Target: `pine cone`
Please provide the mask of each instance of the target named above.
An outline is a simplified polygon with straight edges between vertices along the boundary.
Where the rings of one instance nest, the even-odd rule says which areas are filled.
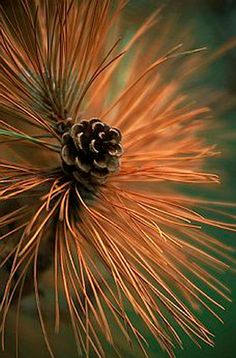
[[[96,118],[88,121],[84,120],[77,124],[75,124],[66,132],[62,135],[62,144],[61,155],[63,168],[66,173],[71,173],[76,180],[88,188],[103,184],[109,175],[115,173],[119,170],[120,159],[119,159],[123,152],[123,149],[121,143],[121,134],[119,130],[115,128],[111,128]]]

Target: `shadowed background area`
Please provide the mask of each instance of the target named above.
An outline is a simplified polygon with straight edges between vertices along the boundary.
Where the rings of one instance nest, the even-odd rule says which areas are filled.
[[[236,0],[192,0],[168,1],[146,0],[130,0],[125,12],[127,31],[127,37],[129,32],[129,27],[134,27],[140,23],[140,19],[151,13],[159,5],[165,5],[163,10],[162,21],[170,17],[174,16],[178,27],[193,26],[194,42],[198,47],[207,46],[209,52],[214,52],[227,41],[236,37]],[[203,193],[206,198],[236,202],[236,189],[235,180],[236,170],[235,166],[236,144],[236,127],[235,123],[236,111],[236,76],[235,68],[236,60],[236,48],[227,52],[208,67],[204,73],[192,83],[188,83],[190,90],[193,85],[211,87],[220,92],[225,91],[230,104],[229,109],[219,114],[219,120],[225,130],[208,140],[218,143],[223,154],[222,158],[213,160],[212,169],[221,175],[223,185],[216,199],[210,190]],[[211,358],[234,358],[236,350],[236,319],[236,279],[235,274],[229,271],[226,275],[225,283],[232,289],[233,304],[225,304],[226,310],[221,316],[224,321],[224,326],[205,313],[202,316],[203,321],[208,323],[209,328],[215,332],[215,348],[208,347],[203,344],[201,350],[188,339],[182,336],[185,347],[184,351],[176,349],[176,356],[182,358],[198,358],[202,357]],[[23,313],[20,325],[20,357],[24,358],[39,357],[48,357],[38,321],[34,319],[37,311],[29,296],[23,303]],[[62,311],[62,320],[61,331],[57,338],[52,338],[56,358],[62,358],[66,357],[73,358],[77,357],[74,341],[68,329],[69,319]],[[6,332],[6,353],[0,352],[0,358],[13,358],[15,353],[14,344],[15,339],[14,332],[14,312],[11,312],[9,319],[9,328]],[[165,358],[166,354],[162,353],[156,342],[147,332],[147,338],[149,345],[148,353],[150,357]],[[119,332],[117,332],[117,341],[122,357],[139,357],[135,343],[132,352],[123,346],[123,337],[119,339]],[[52,300],[51,294],[47,289],[52,283],[52,276],[50,272],[44,276],[44,286],[42,290],[42,299],[46,302]],[[236,248],[235,235],[211,229],[211,234],[230,243]],[[54,311],[44,309],[44,314],[47,320],[53,322]],[[111,358],[116,355],[107,345],[107,357]],[[1,5],[7,10],[8,0],[0,0]],[[149,36],[158,36],[158,25],[156,32]],[[136,317],[137,325],[140,321]],[[130,316],[134,315],[130,310]]]

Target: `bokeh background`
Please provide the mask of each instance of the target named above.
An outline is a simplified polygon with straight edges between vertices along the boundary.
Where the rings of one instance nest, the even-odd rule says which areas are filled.
[[[130,31],[141,23],[142,19],[153,11],[157,6],[164,5],[163,14],[163,20],[168,20],[170,16],[176,17],[179,28],[191,26],[194,30],[194,43],[198,46],[208,46],[208,52],[214,52],[218,48],[231,39],[236,38],[236,0],[171,0],[167,2],[159,0],[130,0],[125,12],[125,19],[127,28],[126,35],[129,36]],[[217,197],[210,191],[205,191],[204,195],[219,200],[227,200],[236,203],[236,108],[234,101],[236,104],[236,48],[227,52],[213,63],[188,86],[203,86],[225,93],[231,104],[228,109],[221,112],[218,119],[225,129],[212,140],[219,143],[220,149],[223,153],[222,158],[216,159],[212,165],[215,171],[220,173],[223,185]],[[225,276],[225,282],[231,287],[233,303],[225,303],[226,311],[221,314],[224,321],[223,325],[204,312],[202,318],[215,333],[215,349],[203,344],[201,350],[188,339],[183,337],[185,350],[176,349],[176,358],[232,358],[236,357],[236,274],[228,270]],[[39,358],[50,357],[47,353],[38,322],[35,318],[37,314],[32,300],[29,296],[23,303],[23,313],[20,325],[20,358]],[[69,332],[68,326],[69,317],[62,315],[62,321],[61,332],[56,339],[52,337],[56,358],[76,358],[77,356],[73,339]],[[8,329],[6,331],[6,351],[0,354],[0,358],[11,358],[15,357],[14,338],[14,310],[9,315]],[[168,357],[159,348],[155,341],[147,332],[147,339],[149,344],[148,355],[152,357],[163,358]],[[117,331],[117,342],[120,347],[121,357],[134,358],[141,356],[137,351],[135,344],[132,352],[125,347]],[[51,276],[49,272],[44,278],[43,287],[44,303],[53,299],[50,295]],[[212,234],[230,243],[236,248],[236,235],[212,230]],[[44,314],[48,321],[52,321],[54,312],[45,304]],[[107,344],[107,357],[111,358],[116,356],[113,350]],[[6,9],[8,6],[8,0],[1,0],[0,2]],[[157,32],[149,36],[158,36],[158,26]],[[134,317],[137,321],[137,325],[139,325],[138,319]],[[130,316],[134,315],[130,310]]]
[[[138,12],[140,16],[155,9],[157,4],[164,5],[163,14],[167,22],[169,17],[175,18],[178,29],[191,27],[194,38],[194,43],[197,47],[208,46],[207,55],[213,53],[226,42],[236,38],[236,0],[182,0],[162,1],[134,0],[129,3],[127,10],[127,18],[135,18],[135,14]],[[219,173],[222,179],[222,188],[218,195],[206,190],[203,196],[219,200],[224,200],[236,202],[236,122],[236,48],[233,48],[208,66],[204,72],[199,74],[199,78],[195,78],[192,84],[189,83],[189,88],[196,86],[201,86],[221,92],[225,93],[228,100],[231,104],[227,111],[224,108],[218,119],[224,129],[220,134],[216,132],[213,141],[219,143],[219,147],[222,152],[222,157],[214,161],[212,165],[212,169]],[[226,311],[221,315],[224,321],[223,326],[203,311],[202,318],[215,333],[215,348],[209,347],[203,344],[201,350],[197,347],[188,339],[183,338],[184,344],[184,350],[177,349],[176,354],[177,358],[232,358],[236,357],[236,280],[235,273],[228,271],[225,276],[225,283],[232,289],[232,303],[225,305]],[[230,243],[236,249],[236,234],[230,234],[216,230],[210,230],[213,235]],[[150,347],[149,351],[150,357],[164,358],[168,356],[161,351],[150,336],[149,341]],[[136,357],[135,353],[133,354],[124,354],[124,357]],[[209,98],[211,94],[209,91]]]

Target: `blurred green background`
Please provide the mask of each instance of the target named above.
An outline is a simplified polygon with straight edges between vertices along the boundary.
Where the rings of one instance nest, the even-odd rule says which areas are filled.
[[[236,0],[201,0],[159,1],[135,0],[130,2],[129,13],[130,17],[136,11],[135,8],[142,7],[146,11],[150,11],[155,8],[156,4],[164,4],[166,7],[163,12],[166,17],[173,15],[180,19],[181,26],[193,26],[194,30],[195,43],[200,47],[207,46],[208,52],[212,52],[221,46],[230,39],[236,38]],[[215,347],[211,348],[203,344],[201,350],[197,347],[189,340],[184,338],[184,350],[176,349],[176,358],[232,358],[236,357],[236,278],[235,273],[228,271],[225,276],[225,283],[232,289],[232,297],[233,303],[224,305],[226,309],[221,316],[224,321],[223,325],[210,317],[205,311],[201,317],[215,333]],[[215,198],[211,193],[206,192],[205,195],[212,198],[230,201],[236,203],[236,163],[235,159],[236,155],[236,108],[233,104],[231,108],[220,117],[220,121],[226,129],[226,133],[222,133],[215,141],[220,144],[220,149],[222,152],[222,157],[214,161],[214,169],[219,172],[222,179],[222,189],[219,197]],[[194,85],[201,85],[225,91],[234,104],[236,101],[236,47],[226,53],[214,63],[209,66],[204,74]],[[223,233],[216,230],[210,230],[213,235],[229,242],[236,250],[236,245],[235,234]],[[154,340],[150,339],[150,357],[164,358],[168,356],[160,351],[156,345]],[[128,355],[128,357],[135,357],[135,355]]]
[[[159,5],[166,5],[162,16],[167,17],[174,14],[179,18],[182,26],[194,25],[195,43],[200,46],[207,46],[209,51],[213,51],[231,38],[236,37],[236,0],[174,0],[170,1],[148,0],[130,0],[125,12],[128,22],[135,23],[136,19],[150,13]],[[185,345],[184,351],[176,349],[176,358],[232,358],[236,357],[236,277],[234,273],[228,271],[225,276],[225,282],[232,290],[233,304],[225,304],[226,311],[221,314],[224,321],[224,326],[205,313],[202,318],[215,333],[215,345],[214,349],[203,344],[201,350],[189,340],[183,337]],[[235,164],[236,150],[236,136],[227,136],[228,133],[236,132],[236,109],[234,105],[230,110],[223,114],[220,119],[227,130],[225,134],[215,140],[221,142],[223,154],[222,159],[218,159],[214,162],[214,166],[221,175],[224,187],[216,198],[236,202],[236,168]],[[203,76],[199,80],[199,84],[205,84],[209,87],[226,91],[228,96],[236,102],[236,48],[228,52],[209,67]],[[35,309],[30,299],[24,301],[24,315],[21,322],[20,349],[20,357],[25,358],[49,357],[44,344],[38,323],[34,318]],[[77,358],[73,337],[69,334],[67,326],[68,317],[62,317],[62,330],[58,337],[53,342],[56,358]],[[5,353],[0,352],[0,358],[14,358],[14,332],[13,328],[14,314],[11,313],[9,319],[9,330],[6,331],[7,341]],[[151,357],[164,358],[168,356],[163,353],[153,339],[147,333],[147,337],[150,347],[147,354]],[[211,230],[214,235],[229,242],[236,247],[235,235],[223,232]],[[140,357],[136,349],[130,354],[123,346],[117,337],[118,343],[121,348],[121,357],[131,358]],[[107,358],[115,357],[115,353],[107,346]],[[45,312],[50,320],[54,312]],[[7,6],[7,0],[0,0],[1,5]],[[46,279],[46,288],[50,283],[50,279]]]
[[[176,15],[180,20],[181,26],[193,26],[195,39],[197,46],[208,46],[208,52],[212,52],[229,40],[236,37],[236,0],[183,0],[177,1],[173,0],[171,1],[158,1],[159,4],[163,4],[167,7],[164,10],[164,16]],[[176,358],[232,358],[236,357],[236,278],[235,273],[228,271],[225,276],[225,283],[232,289],[232,297],[233,303],[224,305],[226,309],[221,316],[224,321],[223,325],[210,317],[205,311],[201,317],[215,333],[215,347],[211,348],[203,344],[201,349],[197,348],[189,339],[184,339],[184,351],[176,349]],[[221,116],[220,121],[226,129],[226,133],[219,136],[216,140],[220,145],[220,149],[222,152],[222,157],[214,161],[214,167],[219,173],[222,179],[223,188],[217,199],[226,200],[236,203],[236,108],[233,104],[229,111]],[[197,81],[196,85],[200,84],[220,90],[226,91],[227,95],[234,102],[236,102],[236,48],[234,48],[209,66],[203,76]],[[130,15],[139,6],[147,11],[155,7],[157,1],[135,0],[130,2]],[[219,230],[211,230],[214,236],[230,242],[232,246],[236,248],[236,235],[217,231]],[[168,356],[161,352],[150,337],[150,357],[164,358]],[[214,194],[204,193],[214,199]],[[135,355],[131,355],[128,357],[135,357]],[[228,135],[231,131],[232,135]]]

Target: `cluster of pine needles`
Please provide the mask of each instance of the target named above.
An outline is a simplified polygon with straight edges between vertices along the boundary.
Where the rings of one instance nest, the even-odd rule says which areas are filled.
[[[205,139],[214,122],[212,112],[194,91],[184,92],[185,83],[199,71],[205,57],[204,48],[186,49],[171,36],[172,24],[168,21],[160,28],[160,9],[153,13],[134,31],[130,31],[128,38],[123,37],[128,26],[123,17],[126,0],[96,0],[10,0],[7,6],[1,6],[0,91],[0,233],[1,299],[0,303],[2,344],[4,350],[6,320],[10,307],[16,309],[18,327],[21,310],[21,302],[25,296],[34,294],[42,331],[50,357],[54,356],[46,327],[39,286],[43,274],[50,268],[53,273],[55,332],[60,330],[61,294],[65,300],[79,354],[89,357],[91,352],[99,357],[107,356],[102,343],[104,338],[116,349],[116,338],[113,327],[122,334],[128,346],[136,339],[143,354],[149,356],[143,329],[138,329],[127,310],[127,306],[136,313],[162,348],[173,358],[176,345],[182,347],[181,330],[199,345],[201,340],[213,346],[213,334],[200,319],[200,310],[207,310],[220,321],[218,309],[223,309],[221,299],[230,300],[230,291],[219,279],[219,274],[227,270],[232,260],[230,246],[209,235],[209,227],[232,231],[236,230],[233,216],[216,220],[226,204],[183,194],[178,190],[183,184],[191,186],[197,191],[200,185],[219,185],[219,177],[207,170],[207,159],[219,154],[215,146],[207,143]],[[155,36],[148,35],[154,30]]]

